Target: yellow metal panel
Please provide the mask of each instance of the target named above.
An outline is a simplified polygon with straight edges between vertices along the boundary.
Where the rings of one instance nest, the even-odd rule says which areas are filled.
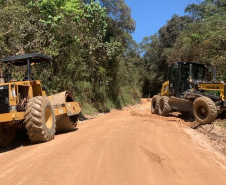
[[[68,114],[66,115],[71,116],[79,114],[81,110],[80,106],[78,102],[66,102],[65,105],[65,107],[56,108],[54,109],[55,115],[56,116],[57,116],[64,114]]]
[[[9,105],[12,106],[16,106],[16,95],[15,84],[10,84],[9,87]]]
[[[7,85],[11,84],[25,86],[31,86],[35,84],[40,84],[42,83],[38,80],[33,80],[35,81],[20,81],[12,82],[2,83],[1,86],[3,85]]]
[[[33,87],[33,96],[42,96],[42,92],[41,85],[39,84],[33,84],[32,89]]]
[[[46,96],[45,97],[47,96],[45,91],[42,91],[42,96]]]
[[[62,108],[58,108],[54,109],[55,116],[60,116],[58,115],[66,114],[66,112],[67,112],[65,107],[60,107]]]
[[[67,113],[68,116],[72,116],[80,113],[81,109],[79,103],[77,102],[66,102],[65,105]]]
[[[40,84],[42,83],[38,80],[34,81],[37,83],[35,84]]]
[[[25,112],[10,112],[12,113],[8,113],[0,114],[0,122],[7,122],[15,120],[21,120],[25,119]]]
[[[219,91],[220,93],[220,98],[224,101],[225,101],[224,90],[225,83],[213,83],[215,84],[209,83],[200,83],[198,86],[200,90],[213,91]]]
[[[169,81],[167,81],[162,84],[161,92],[161,96],[169,96]]]
[[[30,86],[28,91],[28,95],[29,99],[33,98],[33,88],[34,87]]]
[[[24,81],[22,85],[25,86],[30,86],[32,84],[28,81]]]
[[[205,90],[213,90],[217,91],[215,90],[222,91],[224,90],[224,84],[212,84],[204,83],[206,84],[200,83],[199,86],[200,89]]]

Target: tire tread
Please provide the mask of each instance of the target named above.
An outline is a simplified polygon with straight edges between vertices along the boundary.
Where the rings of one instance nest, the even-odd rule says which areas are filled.
[[[54,134],[50,135],[46,132],[45,133],[45,129],[43,125],[42,116],[42,111],[43,107],[41,106],[47,101],[51,102],[45,97],[39,96],[37,97],[35,97],[29,100],[29,104],[28,102],[27,107],[25,114],[25,118],[26,117],[24,121],[26,126],[27,132],[31,141],[34,142],[43,142],[51,140],[54,138],[55,130],[55,125],[54,126]],[[55,124],[55,119],[55,115],[53,115],[53,123]]]

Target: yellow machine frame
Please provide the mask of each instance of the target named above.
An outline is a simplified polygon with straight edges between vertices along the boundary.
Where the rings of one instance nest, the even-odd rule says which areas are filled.
[[[9,106],[16,106],[19,102],[19,96],[15,96],[20,93],[18,91],[18,87],[21,86],[28,87],[28,100],[36,96],[45,96],[46,98],[46,92],[41,88],[41,84],[39,80],[36,80],[32,81],[23,81],[4,83],[0,84],[0,88],[2,86],[8,85],[9,89]],[[77,114],[82,110],[77,102],[67,102],[63,105],[54,105],[58,107],[54,108],[55,116],[60,116],[58,115],[66,114],[69,116]],[[25,113],[24,111],[20,112],[17,112],[16,109],[15,110],[11,110],[11,112],[7,113],[0,114],[0,122],[9,122],[8,125],[13,125],[13,121],[20,120],[24,120],[25,118]],[[51,95],[47,97],[51,100]]]
[[[224,90],[225,84],[226,83],[216,83],[212,84],[208,83],[202,83],[198,84],[199,89],[202,90],[215,91],[219,91],[220,93],[220,98],[223,100],[221,101],[225,101],[225,97],[224,93],[225,89]]]
[[[162,84],[161,92],[161,96],[169,96],[169,81],[167,81]]]
[[[219,91],[220,93],[220,97],[222,101],[225,101],[225,97],[224,93],[225,89],[224,88],[226,83],[200,83],[199,82],[198,87],[200,90],[211,91]],[[162,84],[161,92],[161,96],[169,96],[169,81],[167,81]]]

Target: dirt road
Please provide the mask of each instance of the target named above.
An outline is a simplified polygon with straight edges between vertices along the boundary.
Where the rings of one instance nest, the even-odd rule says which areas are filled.
[[[147,102],[140,105],[109,113],[90,120],[79,123],[77,131],[65,134],[57,135],[53,141],[40,144],[23,146],[7,151],[0,152],[0,184],[28,184],[65,185],[69,184],[86,185],[192,185],[211,185],[215,184],[220,185],[226,184],[226,159],[224,155],[216,151],[207,140],[199,135],[199,133],[191,129],[182,123],[179,118],[173,117],[166,118],[155,115],[151,115],[149,110],[150,104]]]

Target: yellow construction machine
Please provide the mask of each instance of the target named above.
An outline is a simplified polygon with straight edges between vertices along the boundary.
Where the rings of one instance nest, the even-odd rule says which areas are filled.
[[[7,146],[13,141],[15,133],[18,128],[26,128],[28,136],[32,142],[43,142],[51,140],[54,138],[55,132],[62,132],[75,130],[78,120],[78,116],[81,110],[80,105],[74,101],[71,94],[66,91],[50,96],[46,96],[46,93],[39,80],[36,80],[31,77],[31,66],[38,63],[47,62],[52,61],[51,57],[37,53],[33,53],[29,54],[21,55],[4,58],[2,62],[6,64],[10,67],[15,66],[20,66],[27,65],[27,73],[23,80],[19,81],[12,79],[9,74],[7,81],[1,74],[0,79],[0,146]]]
[[[161,92],[157,95],[152,98],[151,111],[154,114],[158,114],[163,116],[167,116],[170,112],[177,111],[183,113],[193,113],[195,119],[201,124],[205,124],[213,122],[217,116],[226,110],[226,83],[216,80],[216,67],[207,68],[205,65],[196,63],[188,62],[175,62],[169,69],[169,76],[167,81],[162,85]],[[211,79],[207,79],[211,77]]]

